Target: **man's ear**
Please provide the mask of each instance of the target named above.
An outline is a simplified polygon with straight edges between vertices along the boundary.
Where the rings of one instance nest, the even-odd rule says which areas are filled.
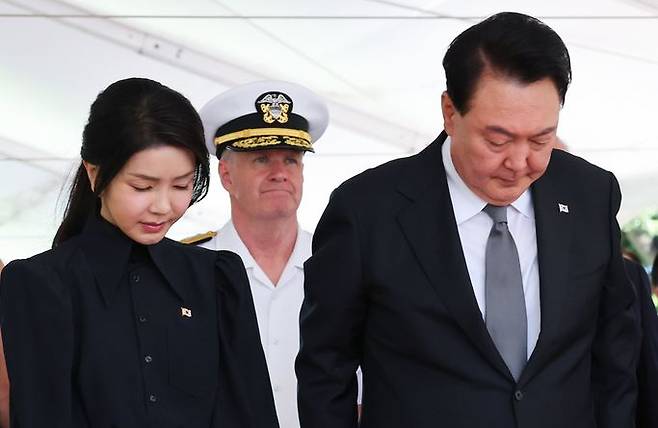
[[[96,179],[98,174],[98,170],[99,170],[98,166],[83,160],[83,165],[86,171],[90,184],[92,192],[94,192]]]
[[[229,191],[232,184],[231,174],[230,176],[231,168],[230,161],[226,159],[220,159],[218,166],[218,171],[221,183],[225,190]]]
[[[442,113],[444,121],[444,128],[448,135],[453,135],[455,125],[455,121],[456,115],[459,115],[459,113],[454,105],[454,104],[447,92],[448,91],[444,91],[441,96],[441,105]]]

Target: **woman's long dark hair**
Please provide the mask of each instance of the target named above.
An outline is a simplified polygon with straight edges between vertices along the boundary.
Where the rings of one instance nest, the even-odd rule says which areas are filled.
[[[81,159],[99,167],[93,190],[82,161],[72,184],[63,220],[53,240],[53,248],[68,239],[80,233],[90,213],[98,213],[100,208],[99,196],[133,154],[150,147],[161,145],[169,145],[190,150],[195,156],[196,166],[191,204],[200,200],[207,194],[209,182],[209,156],[205,143],[202,124],[196,110],[183,95],[155,81],[142,78],[131,78],[115,82],[101,92],[91,106],[89,117],[83,132],[81,152]]]

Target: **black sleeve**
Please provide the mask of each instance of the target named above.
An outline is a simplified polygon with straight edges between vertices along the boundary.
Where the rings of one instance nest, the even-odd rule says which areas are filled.
[[[251,291],[244,266],[238,255],[228,251],[219,251],[216,264],[217,307],[219,340],[219,382],[213,427],[222,428],[279,428],[278,424],[271,385],[264,353],[261,343]]]
[[[652,301],[649,277],[641,265],[625,259],[624,264],[629,278],[637,294],[636,305],[636,312],[640,321],[642,332],[642,338],[639,361],[637,372],[638,385],[637,428],[653,428],[658,427],[658,406],[655,402],[658,398],[658,316]]]
[[[72,390],[72,368],[74,341],[72,313],[70,296],[52,268],[33,260],[11,262],[3,271],[0,280],[0,304],[1,324],[5,354],[10,382],[10,408],[11,426],[23,428],[38,427],[63,427],[70,428],[73,424],[72,410],[75,405]]]
[[[597,427],[608,428],[635,427],[637,384],[636,372],[640,343],[639,321],[635,309],[635,293],[625,273],[621,253],[619,228],[615,217],[620,205],[621,196],[617,180],[610,173],[610,221],[611,255],[599,304],[599,320],[592,348],[593,354],[592,375]]]
[[[361,361],[361,347],[366,309],[365,286],[362,276],[362,257],[358,235],[358,222],[352,206],[344,199],[339,189],[333,193],[328,205],[316,229],[313,241],[313,255],[305,264],[305,296],[300,315],[300,328],[301,346],[296,362],[296,370],[298,381],[298,399],[300,420],[302,428],[351,428],[357,426],[357,384],[356,371]]]

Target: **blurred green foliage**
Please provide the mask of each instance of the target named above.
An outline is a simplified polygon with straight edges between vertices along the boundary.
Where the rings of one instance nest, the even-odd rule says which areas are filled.
[[[635,253],[645,267],[650,267],[658,250],[658,210],[648,210],[635,217],[622,226],[622,237],[621,242],[623,250]]]

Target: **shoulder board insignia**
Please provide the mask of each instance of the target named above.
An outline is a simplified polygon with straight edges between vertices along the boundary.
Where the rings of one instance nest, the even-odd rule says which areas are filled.
[[[192,236],[179,240],[180,243],[192,245],[196,245],[207,242],[213,238],[217,235],[217,231],[210,231]]]

